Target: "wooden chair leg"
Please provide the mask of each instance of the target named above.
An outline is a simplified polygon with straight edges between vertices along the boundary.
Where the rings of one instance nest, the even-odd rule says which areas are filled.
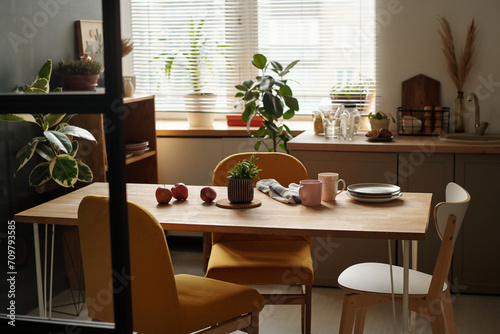
[[[259,334],[259,312],[252,312],[251,315],[251,324],[248,329],[247,333],[252,334]]]
[[[212,234],[209,232],[203,232],[203,269],[206,273],[207,269],[208,263],[210,257],[212,244]]]
[[[354,302],[357,294],[351,293],[344,296],[342,312],[340,325],[339,334],[352,334],[353,327],[356,313]]]
[[[446,330],[448,334],[457,334],[457,331],[452,302],[449,289],[443,294],[442,303],[442,309],[443,311]]]
[[[356,309],[354,327],[354,333],[357,334],[362,334],[364,330],[365,321],[367,309],[367,307],[364,307]]]
[[[305,304],[302,305],[302,333],[309,334],[311,334],[312,316],[312,311],[311,307],[312,303],[312,287],[307,285],[304,285],[305,289]]]

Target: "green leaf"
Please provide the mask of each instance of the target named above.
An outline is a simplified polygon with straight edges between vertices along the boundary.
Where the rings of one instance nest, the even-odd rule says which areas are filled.
[[[277,128],[276,124],[271,121],[263,121],[263,122],[270,131],[272,131],[272,133],[278,133],[279,131],[278,126]]]
[[[242,92],[239,92],[235,94],[235,97],[238,98],[244,97],[246,95]]]
[[[270,61],[271,64],[273,68],[277,71],[282,71],[283,69],[282,65],[279,62],[275,61]]]
[[[29,90],[40,89],[47,93],[49,92],[49,81],[45,78],[37,78],[31,85],[26,92],[29,92]]]
[[[295,114],[295,112],[291,109],[287,110],[283,115],[283,118],[287,120],[293,118]]]
[[[51,179],[51,176],[49,168],[49,162],[43,162],[34,167],[29,176],[29,180],[30,186],[37,186],[41,185],[45,183]]]
[[[50,173],[55,182],[64,187],[71,187],[77,182],[78,178],[78,164],[76,160],[69,155],[65,154],[61,154],[53,158],[50,163],[49,167]]]
[[[287,85],[285,85],[280,88],[280,92],[282,96],[293,96],[293,94],[291,88]]]
[[[61,133],[85,139],[90,141],[94,141],[95,142],[96,140],[92,134],[88,131],[85,129],[75,126],[69,125],[64,127],[63,127],[58,130]]]
[[[37,88],[30,88],[32,87],[28,88],[25,92],[26,93],[45,93],[47,92],[43,89]]]
[[[39,72],[37,76],[37,80],[39,78],[47,79],[45,80],[50,81],[52,70],[52,61],[50,58],[42,67]]]
[[[32,140],[32,141],[18,151],[16,155],[16,159],[18,160],[18,165],[14,174],[14,175],[32,158],[35,151],[39,142],[38,140]]]
[[[44,135],[49,142],[55,146],[60,150],[67,154],[68,153],[72,150],[72,146],[71,142],[68,137],[64,134],[57,131],[52,130],[44,131]]]
[[[33,116],[29,114],[0,114],[0,120],[7,121],[25,121],[34,123],[38,124]]]
[[[89,166],[82,162],[81,160],[77,159],[78,169],[78,180],[80,181],[87,182],[91,182],[93,179],[93,174]]]
[[[254,147],[255,151],[259,151],[260,147],[262,143],[261,139],[260,141],[259,139],[254,145]]]
[[[41,143],[37,146],[36,151],[44,160],[51,161],[54,157],[55,155],[52,149],[52,148],[45,144]]]
[[[289,108],[295,111],[298,111],[299,109],[299,104],[296,98],[295,98],[291,96],[283,96],[285,103]]]
[[[280,76],[282,76],[286,75],[289,71],[291,69],[301,60],[296,60],[294,61],[288,65],[282,73],[280,73]]]
[[[264,55],[260,54],[255,54],[253,57],[252,64],[259,69],[263,69],[265,68],[267,63],[267,59]]]
[[[74,140],[72,142],[72,149],[70,153],[71,156],[74,157],[76,156],[76,154],[78,151],[79,146],[78,141]]]
[[[265,76],[261,78],[258,83],[259,90],[264,91],[266,91],[270,90],[273,86],[275,82],[274,78],[270,76]]]
[[[67,114],[65,118],[60,122],[63,123],[69,123],[69,122],[73,117],[77,115],[78,114]]]
[[[57,87],[53,89],[52,92],[55,93],[59,93],[63,92],[63,91],[62,87]]]
[[[42,124],[42,129],[43,131],[47,131],[49,128],[49,123],[45,122]]]
[[[241,91],[247,91],[248,89],[249,88],[243,85],[236,85],[235,88]]]
[[[49,128],[51,128],[56,125],[60,123],[64,118],[66,114],[48,114],[44,116],[44,120],[49,124]]]

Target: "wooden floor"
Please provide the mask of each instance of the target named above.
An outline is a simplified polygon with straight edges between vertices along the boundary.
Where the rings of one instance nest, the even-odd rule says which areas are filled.
[[[455,299],[453,303],[459,334],[495,334],[500,333],[500,296],[463,295],[452,295]],[[336,288],[329,288],[313,287],[312,332],[315,334],[338,333],[342,305],[343,291]],[[201,276],[205,275],[202,269],[202,250],[199,238],[169,237],[168,240],[176,274],[185,273]],[[261,313],[260,322],[261,333],[282,334],[300,333],[300,306],[278,306],[270,305],[265,307]],[[368,309],[365,329],[364,333],[371,334],[394,333],[394,327],[392,315],[392,305],[380,305]],[[427,317],[416,316],[415,333],[420,334],[432,333]],[[82,320],[88,319],[86,311],[84,307],[79,316],[57,313],[53,313],[53,317],[62,318],[76,318]],[[54,305],[58,305],[71,300],[70,291],[66,291],[54,299]],[[257,287],[261,292],[269,293],[283,288],[275,286]],[[71,313],[75,312],[73,305],[65,308],[59,308],[56,310]],[[399,325],[401,311],[400,307],[396,305],[397,319]],[[30,314],[37,315],[39,311],[35,310]]]

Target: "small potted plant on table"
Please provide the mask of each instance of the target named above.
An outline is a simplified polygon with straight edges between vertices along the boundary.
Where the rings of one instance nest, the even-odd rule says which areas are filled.
[[[229,171],[230,176],[227,178],[228,196],[229,201],[234,204],[240,204],[252,202],[254,195],[254,178],[257,177],[260,170],[256,164],[258,159],[253,156],[248,160],[246,159],[237,163],[236,166]]]

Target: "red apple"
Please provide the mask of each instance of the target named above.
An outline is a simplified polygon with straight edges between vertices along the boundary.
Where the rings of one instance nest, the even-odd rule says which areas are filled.
[[[155,194],[156,196],[156,198],[159,204],[168,204],[172,197],[172,193],[171,190],[165,187],[159,186],[161,187],[158,187]]]
[[[174,198],[175,198],[178,200],[184,200],[188,198],[188,189],[184,183],[176,183],[171,189]]]
[[[213,188],[209,187],[205,187],[201,189],[200,193],[200,197],[203,201],[209,203],[216,199],[217,194]]]

